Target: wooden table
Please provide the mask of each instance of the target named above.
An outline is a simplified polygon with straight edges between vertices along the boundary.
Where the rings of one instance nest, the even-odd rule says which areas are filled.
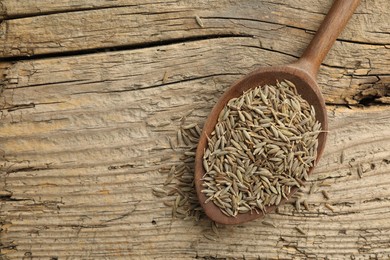
[[[161,187],[167,176],[158,170],[177,164],[185,148],[171,150],[169,139],[175,140],[177,131],[182,123],[178,118],[188,113],[186,123],[197,123],[201,126],[214,103],[227,87],[242,76],[259,66],[285,64],[296,60],[306,47],[330,6],[331,0],[282,1],[278,0],[211,0],[152,1],[148,0],[102,0],[26,1],[0,0],[1,109],[0,238],[0,259],[133,259],[142,258],[165,259],[303,259],[390,259],[390,0],[363,0],[321,67],[318,80],[327,104],[330,128],[326,151],[318,167],[302,193],[311,210],[296,210],[293,205],[287,204],[265,218],[242,225],[219,227],[220,236],[210,240],[210,221],[204,218],[199,221],[172,218],[170,208],[152,194],[152,187]],[[311,195],[307,192],[312,185],[318,186]],[[322,189],[329,193],[329,201],[321,194]]]

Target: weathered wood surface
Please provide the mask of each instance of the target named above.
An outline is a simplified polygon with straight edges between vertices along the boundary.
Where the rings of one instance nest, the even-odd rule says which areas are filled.
[[[11,1],[3,0],[2,7],[4,19],[0,27],[0,55],[4,57],[25,57],[37,55],[50,55],[73,54],[77,52],[91,52],[115,49],[134,49],[157,45],[167,45],[177,42],[196,42],[206,38],[214,38],[225,37],[230,40],[236,40],[237,44],[246,47],[246,52],[259,52],[268,53],[268,57],[260,55],[251,57],[251,65],[260,65],[279,64],[296,59],[303,51],[330,5],[331,1],[309,1],[304,3],[293,1],[181,1],[177,2],[163,1],[156,3],[140,0],[127,4],[123,1],[65,1]],[[325,61],[319,79],[325,93],[329,95],[328,102],[335,104],[352,104],[373,99],[380,103],[389,103],[388,99],[384,97],[385,87],[390,81],[388,66],[390,62],[389,51],[390,41],[389,28],[390,13],[388,0],[363,1],[350,22],[350,24],[342,34]],[[202,29],[196,22],[195,15],[200,16],[204,24]],[[274,55],[284,59],[268,59]],[[325,74],[331,74],[331,81]]]
[[[184,149],[171,150],[167,137],[174,139],[180,123],[176,118],[194,109],[187,121],[202,124],[215,101],[230,84],[259,65],[283,64],[294,61],[302,52],[331,4],[331,0],[281,1],[130,1],[24,1],[2,0],[0,4],[3,18],[0,35],[2,63],[0,63],[1,95],[0,250],[0,257],[7,259],[61,259],[138,258],[177,259],[190,258],[285,259],[298,258],[361,259],[390,257],[390,108],[389,104],[390,62],[390,2],[386,0],[363,1],[350,23],[327,57],[320,71],[319,79],[328,107],[330,130],[326,151],[310,182],[330,184],[305,197],[312,211],[297,212],[292,205],[282,206],[279,213],[270,214],[266,219],[277,226],[264,225],[261,220],[238,226],[221,227],[218,241],[207,240],[203,235],[210,233],[210,221],[204,220],[197,222],[171,219],[171,209],[152,195],[151,188],[162,185],[166,177],[157,170],[177,163]],[[195,20],[195,15],[200,16],[205,25],[201,29]],[[327,202],[320,193],[323,188],[331,195]],[[363,167],[363,177],[359,178],[357,171],[358,164]],[[334,212],[325,207],[325,203],[332,204]],[[298,225],[307,235],[300,234],[296,229]],[[345,155],[342,164],[339,159],[343,150]]]

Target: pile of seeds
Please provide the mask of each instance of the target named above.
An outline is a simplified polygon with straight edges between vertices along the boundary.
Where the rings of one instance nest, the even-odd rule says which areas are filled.
[[[321,125],[315,118],[315,111],[297,92],[295,86],[290,81],[282,81],[275,86],[269,85],[255,88],[243,93],[240,97],[231,99],[221,112],[214,130],[208,140],[208,146],[205,151],[203,164],[206,172],[203,177],[204,183],[202,192],[208,197],[206,203],[212,201],[226,216],[235,216],[240,213],[266,211],[265,206],[277,205],[281,202],[282,198],[286,199],[292,187],[300,187],[303,179],[307,180],[309,169],[314,165],[318,143],[318,135],[321,131]]]
[[[180,154],[180,161],[168,167],[159,168],[159,172],[167,176],[163,184],[152,188],[152,192],[154,196],[160,198],[165,206],[171,208],[172,212],[172,218],[198,222],[203,221],[206,227],[202,232],[205,238],[212,241],[216,241],[219,236],[219,225],[205,217],[204,212],[198,200],[195,188],[194,179],[194,168],[195,154],[201,131],[197,123],[185,124],[186,118],[193,111],[189,111],[186,115],[178,117],[174,116],[172,120],[180,119],[181,124],[177,132],[177,142],[170,138],[168,138],[172,150]]]
[[[194,169],[195,153],[201,131],[198,125],[194,123],[185,125],[183,121],[177,133],[177,140],[176,144],[171,138],[169,140],[172,150],[176,151],[181,154],[180,161],[171,166],[162,168],[158,171],[166,176],[166,180],[162,186],[153,188],[153,194],[163,200],[164,205],[172,208],[172,217],[183,219],[192,219],[198,222],[204,215],[204,214],[197,198],[194,181]],[[186,118],[179,118],[184,121]]]

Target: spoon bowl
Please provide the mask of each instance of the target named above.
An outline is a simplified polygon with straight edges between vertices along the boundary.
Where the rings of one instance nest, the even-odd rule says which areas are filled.
[[[241,96],[243,92],[249,89],[268,84],[275,85],[277,81],[288,80],[294,83],[298,92],[308,103],[314,107],[316,114],[316,118],[321,124],[323,132],[320,133],[318,137],[319,144],[317,150],[317,155],[316,162],[318,161],[325,147],[326,133],[328,126],[325,104],[324,100],[315,80],[305,70],[293,65],[288,66],[272,67],[266,67],[258,69],[249,74],[240,80],[228,89],[219,100],[211,112],[204,126],[203,131],[198,146],[195,163],[195,183],[198,197],[200,202],[203,207],[206,214],[213,220],[219,223],[228,224],[236,224],[248,221],[263,216],[263,213],[249,213],[240,214],[236,217],[229,217],[223,214],[217,206],[211,202],[205,203],[207,197],[201,192],[202,188],[202,183],[201,179],[205,173],[202,162],[204,150],[207,146],[207,136],[210,136],[217,123],[219,113],[228,102],[232,98]],[[273,211],[275,206],[267,207],[267,212]],[[296,192],[298,188],[293,188],[290,193],[290,196]],[[308,174],[311,174],[313,168],[311,168]],[[281,204],[287,200],[282,199]]]
[[[215,105],[208,117],[204,125],[197,149],[195,161],[195,185],[199,201],[207,216],[214,221],[223,224],[237,224],[249,221],[264,216],[264,213],[251,212],[239,214],[235,217],[231,217],[224,215],[216,205],[212,202],[205,203],[207,196],[201,192],[203,188],[203,177],[205,173],[203,166],[203,157],[205,148],[207,148],[207,137],[210,136],[216,126],[219,114],[230,99],[241,96],[243,92],[259,86],[270,85],[275,85],[277,81],[289,80],[295,85],[299,95],[315,108],[316,118],[320,123],[323,131],[319,134],[318,139],[317,157],[314,165],[316,165],[324,150],[328,127],[326,107],[324,99],[316,82],[316,76],[320,65],[339,34],[342,30],[358,5],[360,0],[336,0],[324,20],[319,29],[302,56],[298,61],[292,64],[283,66],[262,67],[250,73],[231,86],[221,97]],[[289,198],[299,189],[295,186],[287,196]],[[265,212],[272,212],[277,206],[267,206]],[[312,167],[308,173],[310,175],[315,167]],[[287,201],[282,199],[281,204]]]

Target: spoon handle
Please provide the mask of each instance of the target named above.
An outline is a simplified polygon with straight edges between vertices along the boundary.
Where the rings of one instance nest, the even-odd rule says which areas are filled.
[[[359,4],[361,0],[335,0],[333,4],[314,37],[299,60],[294,64],[304,69],[314,78],[316,78],[319,68],[326,55],[345,26]]]

